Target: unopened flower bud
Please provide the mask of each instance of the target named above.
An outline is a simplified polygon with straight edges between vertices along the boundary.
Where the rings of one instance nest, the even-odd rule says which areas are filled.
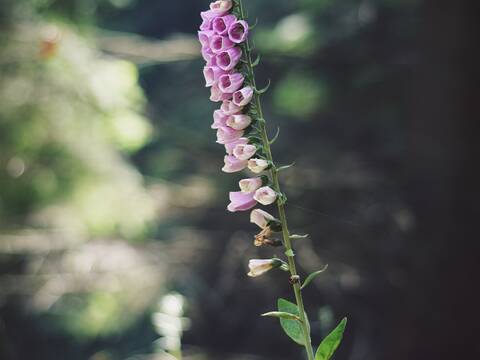
[[[210,10],[215,12],[220,15],[224,14],[229,11],[232,7],[233,6],[232,1],[233,0],[217,0],[219,1],[212,2],[210,5]]]

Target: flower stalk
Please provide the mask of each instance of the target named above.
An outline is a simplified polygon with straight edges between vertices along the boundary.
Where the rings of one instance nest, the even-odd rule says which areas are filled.
[[[255,90],[254,100],[259,116],[258,126],[261,134],[263,148],[268,161],[274,164],[270,141],[268,137],[261,100],[261,95],[257,89],[252,58],[252,51],[249,40],[247,38],[243,46],[242,44],[247,67],[252,84]],[[283,243],[285,247],[291,279],[298,279],[299,277],[297,270],[294,251],[289,231],[284,201],[280,198],[276,201],[278,209],[279,217],[282,229]],[[308,360],[314,360],[314,356],[309,328],[305,310],[301,287],[301,283],[299,280],[291,281],[300,315],[299,316],[303,334],[305,339],[305,349],[307,354]],[[277,193],[282,194],[280,186],[278,169],[275,165],[269,170],[273,185],[273,188]],[[245,20],[245,11],[243,5],[242,0],[235,0],[239,9],[241,18]]]
[[[278,310],[263,315],[278,317],[286,334],[296,342],[304,346],[309,360],[329,360],[340,343],[346,323],[346,319],[321,343],[315,355],[311,343],[310,326],[306,313],[301,289],[323,270],[310,274],[303,285],[297,270],[292,240],[306,236],[291,235],[288,229],[286,210],[287,199],[280,187],[279,172],[292,165],[279,167],[274,162],[271,146],[277,138],[279,133],[269,140],[260,96],[269,88],[258,89],[255,78],[254,67],[258,65],[259,59],[252,61],[252,50],[248,37],[249,29],[242,0],[218,0],[210,4],[210,10],[201,13],[203,21],[199,33],[199,40],[202,45],[202,55],[206,62],[204,73],[206,86],[211,88],[211,101],[222,102],[220,109],[214,112],[214,122],[210,127],[217,130],[217,142],[225,147],[225,152],[223,172],[234,173],[247,169],[257,176],[240,180],[239,185],[240,191],[229,193],[230,203],[226,210],[233,212],[250,210],[260,204],[266,206],[277,204],[279,220],[262,209],[251,210],[250,221],[262,229],[255,237],[254,246],[284,246],[287,262],[277,258],[269,259],[252,259],[249,263],[249,276],[254,277],[261,276],[272,269],[280,269],[290,273],[290,281],[294,293],[296,305],[284,299],[278,299]],[[274,233],[282,232],[282,241],[275,238]]]

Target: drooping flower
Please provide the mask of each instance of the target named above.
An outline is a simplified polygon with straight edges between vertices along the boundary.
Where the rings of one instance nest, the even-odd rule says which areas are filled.
[[[241,87],[244,81],[244,77],[242,74],[238,73],[232,73],[230,74],[224,74],[219,77],[218,81],[218,85],[220,89],[222,92],[232,94]]]
[[[284,267],[288,266],[283,261],[279,259],[274,258],[272,259],[253,259],[249,260],[249,264],[248,264],[250,272],[249,271],[248,276],[253,277],[257,277],[275,268]]]
[[[233,115],[241,113],[242,109],[242,107],[235,105],[232,101],[228,100],[225,101],[224,100],[221,106],[221,110],[227,115]]]
[[[212,20],[211,21],[211,25],[214,32],[219,35],[228,35],[228,31],[231,25],[237,21],[237,19],[235,15],[231,15],[219,16],[221,17],[216,17]]]
[[[221,127],[226,127],[227,125],[227,121],[229,117],[229,116],[224,114],[222,110],[215,110],[213,116],[214,121],[211,126],[212,129],[217,129]]]
[[[215,82],[211,87],[211,93],[210,100],[213,102],[217,102],[226,100],[231,98],[232,96],[233,95],[229,93],[225,93],[221,91],[218,85],[218,82]]]
[[[263,179],[260,177],[256,177],[252,178],[249,178],[240,180],[239,182],[239,186],[242,192],[251,193],[249,192],[254,192],[261,187],[262,187],[263,183]]]
[[[227,173],[231,173],[238,172],[246,168],[247,164],[247,161],[242,161],[231,155],[227,155],[224,157],[224,161],[225,165],[222,169],[223,172]]]
[[[215,34],[210,37],[209,42],[210,49],[211,49],[213,53],[219,53],[223,51],[225,51],[231,48],[235,45],[228,37]]]
[[[240,144],[248,144],[249,141],[248,138],[242,137],[240,138],[239,138],[230,142],[225,143],[225,148],[228,155],[233,155],[233,152],[236,146]]]
[[[234,129],[239,130],[243,130],[247,128],[251,123],[252,121],[251,117],[245,114],[235,114],[237,115],[232,115],[227,118],[226,123],[229,126]]]
[[[237,44],[239,44],[245,41],[248,35],[249,29],[249,27],[246,21],[242,20],[237,20],[230,25],[228,29],[228,35],[231,41]]]
[[[264,245],[277,246],[281,246],[281,241],[272,238],[273,232],[276,231],[281,231],[281,225],[280,221],[273,217],[272,215],[265,211],[260,209],[253,209],[250,215],[250,222],[254,223],[261,228],[261,232],[255,235],[254,245],[258,247]]]
[[[227,72],[233,70],[240,60],[241,59],[242,51],[239,47],[234,47],[227,50],[220,52],[216,55],[215,62],[221,69]]]
[[[249,159],[256,153],[257,149],[255,145],[247,144],[240,144],[235,147],[232,154],[240,160],[247,160]]]
[[[277,198],[277,193],[272,189],[268,186],[266,186],[256,190],[254,197],[255,199],[256,200],[263,205],[269,205],[275,202]]]
[[[208,30],[212,30],[212,22],[218,15],[215,11],[209,10],[208,11],[204,11],[200,13],[202,19],[202,23],[200,26],[200,30],[204,31]]]
[[[214,30],[200,30],[202,31],[198,31],[198,38],[203,48],[204,47],[210,47],[210,41],[211,37],[215,34],[213,31]]]
[[[229,197],[231,202],[227,208],[229,212],[245,211],[250,209],[254,207],[257,203],[253,197],[253,193],[234,192],[230,192]]]
[[[223,70],[216,66],[205,66],[203,72],[206,83],[206,87],[209,87],[214,85],[218,80],[221,75],[226,74]]]
[[[233,95],[233,100],[232,100],[234,104],[240,107],[242,107],[248,104],[252,100],[253,94],[253,89],[249,86],[248,86],[236,91]],[[217,56],[217,63],[218,61],[219,60]],[[218,66],[222,68],[220,65]]]
[[[242,136],[244,132],[243,131],[235,130],[227,126],[222,126],[217,129],[217,143],[221,144],[225,144],[233,141],[238,139]]]
[[[220,0],[213,2],[210,4],[210,8],[211,10],[216,12],[219,14],[224,14],[232,8],[232,0]]]
[[[252,172],[256,173],[260,173],[265,170],[269,167],[269,164],[267,160],[256,158],[248,160],[248,167]]]
[[[206,62],[208,67],[209,66],[215,66],[217,62],[217,58],[216,54],[213,53],[209,46],[204,46],[203,48],[202,46],[201,53],[203,58]]]

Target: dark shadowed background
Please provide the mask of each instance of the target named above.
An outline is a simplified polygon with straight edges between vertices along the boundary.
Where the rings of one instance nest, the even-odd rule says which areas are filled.
[[[1,0],[0,13],[0,360],[160,360],[173,358],[191,360],[274,360],[301,359],[301,349],[283,334],[276,320],[259,318],[259,314],[272,310],[277,297],[292,297],[285,275],[273,272],[254,280],[246,277],[247,259],[272,255],[272,250],[253,248],[252,237],[256,230],[245,214],[227,214],[228,191],[236,189],[239,176],[220,173],[224,155],[210,127],[215,104],[209,103],[201,72],[203,64],[195,37],[201,11],[209,5],[207,0]],[[265,100],[267,122],[272,135],[280,125],[280,137],[273,147],[276,160],[297,165],[282,174],[282,184],[289,198],[287,209],[292,229],[312,236],[295,244],[303,275],[329,264],[329,270],[304,292],[315,344],[345,315],[350,319],[345,338],[335,360],[383,360],[480,359],[478,315],[478,187],[479,143],[475,125],[479,121],[478,58],[479,3],[475,1],[411,0],[245,0],[252,21],[259,19],[252,38],[263,60],[257,71],[259,83],[273,82]]]

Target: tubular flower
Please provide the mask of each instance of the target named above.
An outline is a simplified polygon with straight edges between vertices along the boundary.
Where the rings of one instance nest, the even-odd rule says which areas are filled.
[[[230,71],[234,69],[237,65],[241,59],[242,51],[239,47],[235,47],[219,52],[216,56],[214,61],[222,70],[226,71]],[[213,54],[211,50],[209,51]]]
[[[229,117],[228,115],[224,114],[222,110],[215,110],[213,116],[214,121],[211,126],[212,129],[218,129],[221,127],[226,127],[227,125],[227,121]]]
[[[269,168],[269,164],[267,160],[255,158],[254,159],[250,159],[248,162],[248,167],[252,172],[256,173],[260,173]]]
[[[210,100],[213,102],[217,102],[229,99],[232,97],[232,94],[230,94],[222,92],[218,85],[218,83],[214,83],[211,87],[211,93]]]
[[[240,144],[248,144],[249,141],[248,138],[242,137],[227,143],[225,143],[225,148],[228,155],[233,155],[233,152],[236,146]]]
[[[216,17],[211,21],[211,25],[214,32],[219,35],[228,35],[228,31],[231,25],[237,21],[236,17],[233,15],[224,15],[226,16]]]
[[[203,72],[206,83],[206,87],[209,87],[215,84],[218,80],[221,75],[225,74],[225,72],[218,67],[216,66],[205,66]]]
[[[235,44],[227,37],[216,34],[213,34],[209,39],[209,45],[212,52],[216,54],[229,49],[233,47]]]
[[[249,29],[248,25],[245,21],[241,20],[238,20],[232,23],[231,23],[228,29],[228,35],[230,40],[234,43],[239,44],[245,41],[248,35]]]
[[[248,104],[249,104],[253,97],[253,90],[251,87],[247,86],[240,90],[236,91],[233,95],[233,100],[232,100],[234,104],[240,107],[242,107]],[[216,60],[218,61],[218,56]]]
[[[215,12],[219,14],[220,15],[222,15],[229,11],[232,7],[232,5],[233,5],[231,0],[220,0],[218,1],[212,2],[210,5],[210,10]]]
[[[218,128],[217,133],[217,143],[221,144],[225,144],[229,142],[231,142],[238,139],[243,136],[243,131],[235,130],[227,126],[222,126]]]
[[[277,200],[277,194],[274,190],[267,186],[266,186],[259,189],[255,191],[254,199],[263,205],[269,205],[273,203]]]
[[[231,155],[227,155],[224,157],[224,161],[225,165],[222,169],[223,172],[227,173],[231,173],[238,172],[246,168],[247,164],[247,161],[242,161]]]
[[[198,31],[198,38],[202,46],[202,48],[205,47],[209,47],[210,45],[210,41],[211,37],[215,34],[212,30],[200,30],[202,31]]]
[[[249,144],[240,144],[235,147],[232,154],[240,160],[247,160],[251,158],[256,152],[257,150],[256,146]]]
[[[232,73],[230,74],[224,74],[219,77],[218,81],[218,85],[221,91],[225,93],[229,93],[231,94],[237,90],[241,87],[244,81],[244,77],[242,74],[238,73]]]
[[[286,267],[286,264],[282,260],[274,258],[275,259],[251,259],[248,264],[250,272],[249,271],[248,276],[253,277],[257,277],[264,274],[272,269],[282,267]]]
[[[254,192],[258,189],[263,186],[263,181],[261,177],[256,177],[254,178],[243,179],[239,181],[239,186],[242,192],[247,192],[245,193]]]
[[[245,211],[250,209],[254,207],[257,203],[253,196],[255,194],[253,193],[234,192],[230,192],[229,197],[231,202],[227,208],[229,212]]]
[[[250,116],[243,114],[239,114],[235,115],[232,115],[226,119],[226,124],[234,129],[239,130],[243,130],[247,128],[251,124],[252,120]]]
[[[238,106],[233,103],[232,101],[228,100],[225,101],[224,100],[221,106],[221,110],[227,115],[233,115],[240,114],[242,111],[243,107]]]
[[[281,245],[281,241],[274,239],[270,239],[274,231],[281,230],[280,222],[267,212],[260,209],[253,209],[250,215],[250,222],[254,223],[262,229],[257,235],[255,235],[254,245],[258,247],[264,245],[277,246]]]

